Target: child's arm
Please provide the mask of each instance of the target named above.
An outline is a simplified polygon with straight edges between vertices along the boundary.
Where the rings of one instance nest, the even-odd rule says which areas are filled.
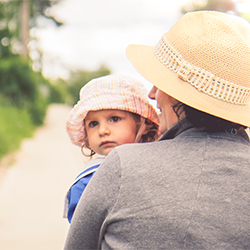
[[[67,238],[64,250],[81,249],[99,249],[105,229],[105,220],[108,212],[114,205],[119,194],[121,173],[118,156],[115,154],[111,161],[104,161],[91,180],[83,194],[80,200],[74,215]],[[107,157],[111,156],[116,150],[114,148],[111,153]]]
[[[94,173],[92,173],[84,177],[79,180],[74,184],[72,186],[69,191],[67,196],[68,202],[68,207],[67,218],[70,224],[76,207],[83,192]]]
[[[88,183],[94,174],[96,170],[99,166],[103,159],[98,158],[96,159],[91,161],[87,163],[87,167],[82,173],[77,176],[74,182],[71,186],[69,190],[66,195],[64,207],[64,213],[63,217],[68,219],[69,223],[71,223],[72,217],[74,213],[75,209],[82,194]]]

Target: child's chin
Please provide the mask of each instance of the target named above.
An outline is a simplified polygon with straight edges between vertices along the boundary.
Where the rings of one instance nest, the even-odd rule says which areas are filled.
[[[103,151],[103,155],[107,156],[113,149],[114,148],[108,148]]]

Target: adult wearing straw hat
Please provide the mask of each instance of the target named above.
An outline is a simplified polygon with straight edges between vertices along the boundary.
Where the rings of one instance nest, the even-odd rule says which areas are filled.
[[[163,134],[162,138],[157,142],[140,145],[124,145],[113,150],[98,170],[91,181],[77,210],[66,241],[65,249],[210,249],[250,249],[250,144],[245,129],[250,126],[250,25],[242,18],[223,13],[210,11],[186,13],[169,31],[165,33],[156,46],[130,45],[127,49],[127,56],[135,67],[143,76],[154,84],[148,96],[156,100],[160,111],[160,129]]]

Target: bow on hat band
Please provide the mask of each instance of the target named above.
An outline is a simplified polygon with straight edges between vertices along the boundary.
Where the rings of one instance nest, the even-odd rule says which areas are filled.
[[[244,87],[225,80],[212,74],[212,73],[201,68],[193,65],[183,59],[181,55],[170,45],[164,36],[162,38],[154,48],[155,54],[160,61],[170,70],[174,71],[179,77],[193,86],[198,90],[216,98],[233,104],[242,105],[247,105],[249,102],[250,92],[250,88]]]

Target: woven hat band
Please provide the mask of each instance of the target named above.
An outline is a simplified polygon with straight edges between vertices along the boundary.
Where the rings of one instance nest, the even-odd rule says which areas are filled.
[[[178,77],[190,84],[198,90],[220,100],[230,103],[238,105],[246,105],[249,103],[250,95],[250,88],[244,87],[225,80],[221,78],[202,68],[195,66],[184,60],[182,56],[169,44],[165,36],[164,35],[154,48],[154,52],[157,58],[170,70],[176,73]]]

